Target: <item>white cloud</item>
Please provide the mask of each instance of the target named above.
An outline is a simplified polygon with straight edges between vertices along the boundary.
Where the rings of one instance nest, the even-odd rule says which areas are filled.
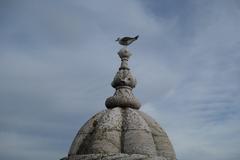
[[[137,75],[138,83],[135,93],[144,104],[141,109],[156,119],[166,130],[175,147],[178,159],[193,160],[202,159],[235,160],[239,158],[239,129],[238,125],[240,112],[239,103],[240,96],[239,75],[239,44],[240,40],[239,5],[236,1],[223,1],[184,3],[188,8],[192,6],[192,10],[183,11],[178,8],[171,8],[161,11],[150,8],[143,2],[135,1],[78,1],[66,2],[62,1],[54,2],[24,2],[9,3],[11,11],[6,12],[6,18],[1,19],[2,24],[0,30],[4,38],[0,38],[0,73],[1,77],[0,84],[0,121],[1,125],[0,134],[0,145],[2,158],[7,160],[15,158],[22,159],[56,159],[59,155],[67,153],[68,148],[75,133],[84,122],[97,112],[105,108],[104,104],[105,98],[112,95],[114,91],[110,83],[120,63],[116,53],[119,49],[113,40],[118,36],[140,34],[140,38],[130,49],[133,53],[129,63],[132,69],[133,75]],[[175,11],[174,16],[163,16],[164,12]],[[60,149],[56,139],[63,139]],[[165,5],[164,1],[160,1],[155,5]],[[170,7],[179,7],[180,4]]]

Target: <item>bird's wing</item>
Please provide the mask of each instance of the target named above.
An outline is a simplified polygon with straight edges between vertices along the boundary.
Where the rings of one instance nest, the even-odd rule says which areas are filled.
[[[125,41],[127,41],[134,38],[131,37],[124,37],[120,40]]]

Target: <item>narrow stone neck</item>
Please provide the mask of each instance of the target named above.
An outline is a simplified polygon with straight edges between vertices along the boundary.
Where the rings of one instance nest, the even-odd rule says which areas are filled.
[[[128,62],[128,58],[123,58],[121,59],[122,63],[121,61],[121,65],[119,69],[119,70],[124,69],[128,69],[129,71]]]
[[[136,80],[132,75],[128,66],[128,61],[131,55],[131,54],[126,48],[122,48],[118,53],[118,54],[121,59],[121,64],[119,69],[115,76],[113,81],[112,82],[112,87],[116,89],[115,94],[111,97],[107,98],[105,104],[107,108],[111,108],[120,107],[124,108],[128,107],[136,109],[139,109],[141,105],[137,99],[134,96],[132,92],[132,89],[136,86],[137,82]]]

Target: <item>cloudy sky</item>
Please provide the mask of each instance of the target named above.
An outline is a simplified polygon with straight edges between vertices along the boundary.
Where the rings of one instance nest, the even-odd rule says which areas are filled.
[[[51,160],[58,159],[66,155],[73,139],[79,128],[92,116],[105,108],[104,102],[106,98],[112,95],[114,91],[110,84],[118,68],[120,63],[117,53],[120,47],[114,40],[119,36],[131,36],[140,35],[140,39],[129,47],[133,54],[129,63],[133,73],[137,78],[138,84],[133,93],[141,100],[142,106],[141,110],[155,118],[167,132],[173,144],[179,160],[240,160],[240,154],[240,21],[240,0],[234,0],[180,0],[104,0],[72,1],[62,0],[0,0],[0,160],[7,160]]]

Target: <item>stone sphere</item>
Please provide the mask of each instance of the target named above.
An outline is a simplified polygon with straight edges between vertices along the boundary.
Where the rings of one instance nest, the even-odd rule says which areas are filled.
[[[79,131],[76,136],[73,142],[69,151],[68,158],[70,160],[85,160],[92,159],[101,160],[103,159],[108,160],[121,159],[130,160],[135,160],[139,159],[144,160],[176,160],[175,152],[169,139],[165,131],[149,116],[141,111],[129,108],[118,108],[108,109],[98,113],[85,123],[83,127]]]
[[[125,48],[120,49],[120,52],[119,50],[118,54],[121,59],[126,59],[124,58],[129,59],[132,54],[130,53],[128,49],[124,47]]]

